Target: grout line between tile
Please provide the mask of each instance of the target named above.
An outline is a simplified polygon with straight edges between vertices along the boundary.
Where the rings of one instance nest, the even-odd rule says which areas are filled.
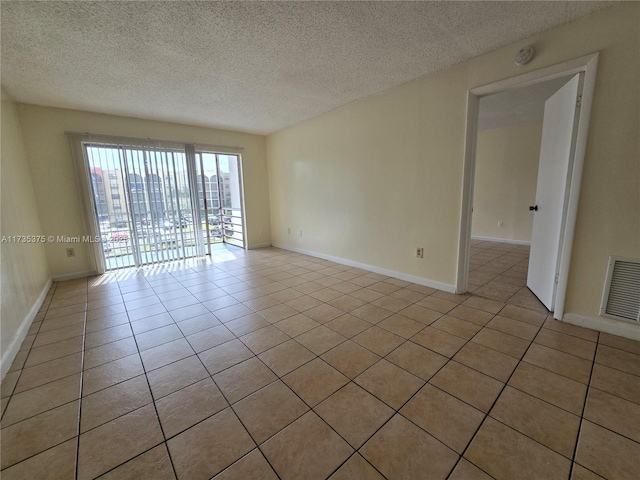
[[[149,381],[147,374],[147,370],[142,358],[139,346],[134,334],[134,339],[140,360],[142,365],[143,371],[151,399],[152,404],[156,415],[156,419],[160,428],[161,433],[164,440],[162,443],[166,445],[167,452],[171,465],[175,478],[178,478],[176,469],[167,444],[166,443],[166,437],[162,423],[160,419],[155,401]],[[132,459],[128,459],[120,465],[124,464]],[[158,445],[155,445],[153,448]],[[118,466],[113,468],[117,468]]]
[[[475,438],[493,409],[495,405],[509,383],[510,380],[520,364],[519,362],[509,376],[509,377],[504,383],[502,388],[498,394],[479,425],[460,455],[457,461],[452,470],[452,472],[454,471],[460,461],[464,456],[469,447],[473,442],[474,438]],[[522,359],[526,355],[533,341],[530,341],[529,345],[523,354]],[[538,327],[538,333],[542,327],[542,326]],[[474,464],[477,468],[481,468],[480,467]],[[465,459],[469,462],[471,460]]]
[[[80,436],[82,416],[82,410],[83,398],[82,393],[83,389],[84,369],[85,348],[86,336],[86,324],[87,314],[85,309],[84,318],[82,348],[80,367],[81,365],[80,374],[80,382],[78,394],[79,400],[78,416],[76,430],[77,441],[76,448],[75,477],[77,480],[79,472],[80,455]],[[87,292],[88,290],[88,282],[87,284]]]
[[[574,447],[572,458],[571,457],[572,462],[570,467],[569,478],[571,478],[573,473],[574,467],[576,460],[576,456],[579,442],[582,431],[582,427],[585,420],[584,416],[589,395],[589,391],[591,387],[591,379],[593,375],[593,371],[595,363],[595,359],[597,352],[597,346],[596,348],[596,352],[594,352],[594,358],[591,364],[591,368],[589,378],[589,382],[586,390],[581,413],[580,418],[580,423],[576,437],[576,441]],[[600,335],[598,332],[597,340],[597,344],[599,344],[599,339]]]
[[[197,265],[194,267],[188,267],[183,270],[179,271],[184,273],[183,274],[175,275],[169,271],[166,267],[163,267],[171,277],[175,279],[177,284],[179,284],[181,288],[185,288],[189,289],[195,285],[200,285],[208,282],[215,286],[213,288],[222,288],[228,295],[232,297],[238,301],[240,305],[244,305],[244,302],[240,302],[235,296],[235,295],[252,288],[260,288],[260,286],[253,285],[246,289],[238,292],[232,293],[227,292],[224,288],[225,286],[236,285],[240,282],[244,282],[250,285],[251,279],[243,279],[238,276],[243,276],[250,275],[249,271],[254,273],[250,274],[253,275],[253,280],[257,281],[257,279],[262,278],[268,278],[272,283],[276,283],[282,285],[283,289],[293,288],[297,290],[294,286],[290,286],[280,283],[279,281],[269,277],[279,275],[279,280],[285,280],[289,278],[300,278],[305,275],[312,272],[315,273],[319,273],[325,270],[335,268],[332,263],[322,261],[312,262],[311,261],[312,265],[304,264],[310,266],[316,265],[316,268],[312,269],[308,272],[304,272],[299,274],[294,274],[291,276],[282,278],[282,275],[277,274],[278,270],[284,273],[301,268],[307,268],[300,266],[293,266],[297,263],[303,263],[309,261],[306,256],[298,255],[294,255],[296,256],[291,255],[288,257],[300,258],[300,261],[292,262],[285,263],[285,261],[276,261],[277,263],[272,266],[266,265],[269,263],[274,263],[271,261],[274,257],[283,256],[288,256],[286,255],[275,255],[266,257],[266,262],[264,258],[262,262],[253,263],[249,262],[243,262],[239,268],[235,268],[230,264],[225,266],[230,268],[224,269],[220,269],[219,267],[212,264],[205,265]],[[499,394],[494,401],[491,408],[489,409],[489,413],[485,414],[485,415],[480,425],[465,448],[462,454],[458,459],[457,463],[453,466],[452,473],[456,467],[462,457],[477,434],[477,433],[482,426],[487,417],[491,411],[493,407],[506,387],[511,377],[515,372],[519,364],[524,361],[523,359],[529,349],[535,340],[535,336],[534,339],[530,341],[528,346],[523,355],[518,359],[518,363],[511,374],[507,380],[504,384]],[[79,445],[79,441],[80,435],[79,430],[81,418],[81,406],[83,397],[82,394],[82,389],[84,370],[84,356],[86,351],[84,347],[84,344],[86,336],[87,318],[87,314],[88,310],[86,308],[85,311],[84,327],[83,338],[82,361],[82,368],[80,373],[81,375],[80,400],[80,411],[78,421],[78,433],[77,438],[78,442],[76,452],[76,475],[77,473],[78,465]],[[205,274],[212,271],[215,273],[215,271],[225,272],[223,273],[227,276],[225,278],[229,279],[231,278],[235,278],[239,281],[231,283],[223,282],[228,284],[226,285],[216,285],[213,281],[207,280],[203,282],[195,284],[191,283],[196,279],[192,275],[197,275],[204,278],[210,278]],[[200,362],[203,366],[214,383],[218,388],[225,399],[229,405],[229,406],[236,416],[237,418],[237,414],[235,414],[235,410],[231,404],[228,401],[226,397],[223,392],[219,388],[209,371],[206,368],[200,358],[199,354],[196,354],[192,346],[191,349],[197,357]],[[169,453],[169,455],[172,465],[173,470],[174,468],[174,474],[176,474],[175,469],[173,465],[173,460],[171,459],[171,455],[166,445],[167,440],[164,434],[164,430],[162,428],[162,424],[160,421],[157,409],[155,403],[157,399],[152,396],[152,401],[154,404],[154,408],[156,412],[156,417],[159,423],[162,430],[163,437],[165,438],[164,443],[166,448]],[[129,290],[129,288],[125,289],[127,290],[125,294],[129,294],[138,291],[143,290],[146,284],[147,285],[151,286],[149,280],[144,276],[144,281],[140,283],[140,290]],[[398,414],[400,409],[404,407],[417,393],[421,391],[422,387],[421,387],[412,395],[409,398],[406,402],[397,409],[393,409],[395,414],[390,417],[392,418],[397,414]],[[345,268],[335,272],[330,273],[332,274],[320,274],[323,275],[327,275],[331,277],[352,271],[354,269]],[[231,330],[226,326],[226,322],[220,322],[223,326],[224,324],[226,328],[233,336],[233,338],[221,344],[215,346],[210,348],[215,348],[228,342],[239,338],[240,337],[233,332],[229,331]],[[409,337],[411,338],[406,338],[402,337],[402,343],[391,351],[381,357],[386,359],[388,355],[401,346],[410,341],[413,336]],[[586,399],[588,395],[589,388],[595,388],[588,385],[587,393],[585,395],[585,401],[583,404],[583,408],[580,429],[584,420],[584,411],[586,407]],[[464,339],[465,341],[464,345],[461,348],[468,344],[475,336],[485,328],[487,328],[487,324],[481,326],[480,330],[474,334],[472,338],[468,339]],[[316,358],[320,358],[320,360],[324,361],[321,356],[316,354],[312,352],[314,356],[312,359],[297,367],[294,371],[302,367],[311,361],[315,360]],[[359,277],[355,277],[348,280],[338,279],[342,282],[348,282],[356,278],[362,277],[366,277],[372,274],[363,273],[359,272]],[[387,424],[388,420],[380,427],[364,442],[360,448],[366,444],[377,432]],[[448,358],[445,364],[433,374],[427,382],[431,379],[443,368],[450,362],[454,360],[452,358]],[[149,381],[147,375],[147,370],[143,362],[143,369],[145,377],[147,381],[147,386],[151,392]],[[376,283],[381,282],[388,280],[388,276],[381,279],[373,276],[369,276],[369,278],[375,279]],[[141,359],[141,352],[138,344],[137,339],[135,334],[133,334],[134,341],[136,342],[136,346],[138,350],[138,355]],[[423,326],[416,334],[421,332],[429,326],[433,324],[434,322],[427,324],[420,322]],[[363,333],[368,330],[369,330],[375,326],[379,326],[377,325],[381,322],[375,322],[377,323],[370,324],[364,331],[359,333]],[[332,347],[329,351],[348,340],[353,340],[353,335],[352,337],[348,337],[343,340],[340,344],[332,346]],[[285,428],[302,416],[302,415],[290,422],[285,426],[273,435],[276,435]],[[264,363],[255,353],[251,352],[254,355],[250,358],[258,358],[268,369],[272,371],[269,366]],[[337,470],[357,452],[361,449],[356,449],[354,453],[347,458],[348,459],[335,469]],[[309,406],[305,401],[301,399],[310,410],[304,413],[303,415],[311,411],[315,412],[314,407]],[[284,332],[283,333],[300,345],[304,346],[295,338],[297,337],[292,337]],[[593,373],[593,369],[595,364],[595,353],[592,361],[591,370],[591,374]],[[510,251],[503,253],[496,258],[499,258],[502,256],[507,255],[515,250],[515,249],[510,250]],[[417,302],[422,300],[422,299],[410,302],[409,303],[406,308],[417,303]],[[124,291],[120,286],[120,282],[117,282],[118,288],[122,296]],[[255,313],[256,313],[265,309],[256,310],[252,308],[245,305],[250,310]],[[25,364],[33,348],[33,343],[29,349],[29,353],[25,359]],[[424,294],[423,298],[427,298],[433,295],[436,292],[432,292],[428,294]],[[175,339],[153,346],[158,347],[177,339]],[[276,305],[281,305],[286,304],[286,301],[276,299],[280,302]],[[366,287],[361,286],[363,285],[355,284],[360,287],[359,290],[371,287],[371,285]],[[267,293],[259,298],[272,295],[274,293],[278,293],[276,292]],[[224,369],[224,371],[243,362],[239,362]],[[349,295],[354,292],[346,294],[338,290],[334,290],[342,295]],[[537,334],[545,326],[543,325],[538,326]],[[40,329],[42,326],[42,321],[41,323],[34,335],[38,334]],[[282,381],[282,377],[278,375],[273,372],[278,379],[273,382],[278,380]],[[56,287],[51,295],[52,300],[57,290]],[[323,289],[324,288],[334,289],[330,288],[334,285],[329,286],[321,285]],[[259,272],[264,272],[266,271],[272,271],[267,275],[262,274]],[[413,375],[414,374],[403,368],[404,367],[396,366]],[[272,381],[269,384],[262,387],[257,391],[259,391],[263,388],[265,388],[273,383]],[[504,302],[497,300],[493,300],[501,303],[505,303],[508,305],[513,305],[506,302]],[[181,335],[183,336],[179,338],[186,338],[186,337],[180,328]],[[259,449],[262,455],[266,458],[266,457],[260,448],[260,446],[256,447]],[[397,285],[400,289],[406,288],[406,285],[403,286]],[[320,305],[324,304],[331,305],[328,302],[321,302]],[[350,379],[347,385],[350,383],[354,383],[355,384],[354,380]],[[182,285],[182,281],[190,283],[187,285]],[[174,320],[173,323],[179,327],[179,323]],[[366,347],[362,345],[357,344],[369,351],[371,351]],[[521,260],[514,265],[518,265],[525,260]],[[400,312],[391,312],[390,315],[394,315]],[[269,322],[271,326],[275,326],[274,324],[278,322],[272,322],[274,323]],[[13,395],[13,391],[9,397],[11,401]],[[504,273],[499,273],[494,279],[503,274]],[[342,312],[341,316],[346,314],[350,312]],[[320,324],[324,326],[329,322],[325,322]],[[108,342],[100,346],[106,345],[114,342]],[[202,304],[203,302],[200,301],[194,305]],[[515,305],[521,308],[528,308],[519,305]],[[376,399],[381,400],[377,396],[372,394]],[[331,426],[327,424],[334,432],[336,431]],[[164,302],[160,300],[160,304],[164,306]],[[252,392],[252,393],[242,398],[245,398],[250,395],[257,392]],[[267,459],[267,461],[271,467],[275,471],[273,467]],[[167,365],[168,365],[184,359],[180,359]],[[564,334],[571,335],[564,332],[557,332]],[[478,371],[472,367],[467,367],[476,371]],[[74,289],[69,289],[64,291],[66,292]],[[21,371],[21,375],[24,369],[24,365]],[[342,438],[343,438],[337,431],[336,433]],[[488,261],[484,263],[486,264],[492,262]],[[50,300],[47,309],[48,309],[51,302]],[[295,391],[294,394],[300,398]],[[152,329],[148,331],[149,332],[157,329]],[[597,339],[596,344],[599,344],[599,341]],[[202,353],[210,349],[199,352]],[[425,430],[418,426],[421,430],[425,431]],[[306,295],[303,292],[299,292],[304,295]],[[425,347],[418,345],[422,348],[427,348]],[[325,424],[324,419],[320,417]],[[575,458],[575,449],[574,451],[574,460]],[[573,462],[571,468],[573,471]],[[494,280],[489,281],[484,283],[488,283]],[[201,422],[197,422],[197,423],[193,425],[196,425]],[[226,272],[234,272],[230,274]],[[371,302],[367,302],[367,304],[371,304]],[[45,311],[45,319],[46,317],[46,309]],[[555,330],[549,329],[551,332]],[[389,333],[395,334],[393,331]],[[560,375],[557,372],[552,372]],[[187,262],[180,262],[185,263],[184,267]],[[87,284],[86,288],[89,290]],[[423,378],[419,380],[424,381]],[[577,440],[576,442],[576,449],[577,447]],[[142,268],[137,271],[143,270]],[[305,313],[303,312],[296,312],[299,313]],[[151,447],[154,448],[158,445]],[[197,267],[200,270],[196,270]],[[315,278],[321,278],[320,276]],[[386,296],[390,294],[384,294]],[[182,308],[181,306],[176,308]],[[259,331],[259,329],[253,331]],[[386,328],[385,331],[389,331]],[[519,336],[514,338],[520,338]],[[485,348],[491,348],[490,346]],[[246,359],[242,361],[250,360]],[[615,368],[614,366],[609,368]],[[482,371],[483,375],[486,375]],[[181,389],[188,387],[182,387]],[[417,426],[415,423],[411,422],[412,423]],[[243,423],[243,427],[246,428]],[[219,371],[215,374],[220,373]],[[222,263],[227,263],[226,261]],[[128,315],[126,311],[124,312]],[[162,328],[161,326],[157,328]],[[383,328],[382,326],[378,328]],[[436,326],[432,328],[437,328]],[[189,343],[190,347],[192,345]],[[275,346],[270,348],[275,348]],[[547,348],[552,348],[551,346]],[[556,351],[561,351],[560,349]],[[321,355],[325,353],[324,351]],[[544,368],[543,366],[539,368]],[[122,383],[121,381],[117,383]],[[242,421],[240,420],[240,421],[242,425]],[[239,460],[239,459],[235,461],[237,462]],[[131,324],[131,321],[128,322]],[[207,420],[205,419],[200,421]],[[179,432],[177,435],[182,432]],[[351,445],[348,442],[346,443]],[[127,281],[129,280],[125,280],[125,282]],[[215,316],[215,312],[213,315]],[[123,339],[119,339],[118,341]],[[52,342],[55,344],[56,342]],[[456,399],[455,395],[453,395]],[[206,418],[210,418],[210,416]],[[126,461],[130,461],[130,459]],[[289,389],[292,391],[294,390]],[[547,403],[549,402],[544,401]],[[578,437],[579,439],[579,432]],[[144,275],[144,273],[141,274]],[[234,289],[229,289],[232,290]],[[176,299],[171,299],[174,300]],[[134,301],[136,300],[131,300]],[[172,300],[167,300],[170,301]],[[145,307],[140,307],[143,308]],[[495,318],[495,313],[494,316]],[[144,317],[147,318],[149,317]],[[326,327],[329,328],[331,327]],[[503,333],[505,332],[500,332]],[[581,337],[576,337],[579,338]],[[616,347],[611,347],[614,348]],[[566,353],[568,352],[563,352]],[[74,354],[69,354],[72,355]],[[61,358],[63,357],[58,357]],[[577,357],[580,358],[582,357]],[[45,363],[47,362],[42,362]],[[106,362],[109,363],[111,362]],[[157,367],[160,368],[162,367]],[[591,376],[590,379],[591,381]],[[589,383],[590,385],[590,380]],[[16,384],[17,386],[17,381]],[[198,382],[193,382],[196,383]],[[36,388],[38,387],[33,387]],[[328,398],[332,395],[329,396]],[[238,400],[239,401],[242,399]],[[545,447],[548,448],[550,447]],[[37,452],[40,453],[42,452]],[[241,457],[242,458],[245,456]],[[118,467],[113,467],[116,468]],[[227,468],[229,467],[224,467]],[[277,471],[276,474],[277,476]]]

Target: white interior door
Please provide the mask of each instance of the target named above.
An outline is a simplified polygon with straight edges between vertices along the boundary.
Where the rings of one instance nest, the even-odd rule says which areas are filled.
[[[580,74],[576,75],[545,102],[539,165],[530,256],[528,269],[527,286],[551,312],[554,308],[557,276],[565,213],[565,199],[568,186],[569,172],[571,161],[574,131],[577,121],[577,100],[580,78]]]

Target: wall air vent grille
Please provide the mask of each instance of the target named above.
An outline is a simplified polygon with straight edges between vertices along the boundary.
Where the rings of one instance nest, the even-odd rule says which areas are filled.
[[[640,260],[616,257],[610,257],[609,261],[600,311],[600,315],[612,318],[636,322],[640,322]]]

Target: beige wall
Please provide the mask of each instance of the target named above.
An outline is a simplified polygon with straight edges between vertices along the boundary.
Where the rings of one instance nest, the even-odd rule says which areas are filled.
[[[535,199],[542,127],[541,123],[530,124],[497,128],[478,132],[477,141],[472,226],[472,236],[486,237],[507,240],[530,242],[534,215],[528,210],[528,206],[535,204]],[[503,223],[502,227],[497,226],[499,222]]]
[[[28,105],[19,105],[19,113],[36,194],[37,203],[44,234],[70,236],[87,235],[83,222],[83,216],[68,138],[63,131],[73,131],[156,139],[236,146],[244,147],[241,153],[243,164],[247,233],[248,246],[270,243],[270,220],[265,141],[264,136],[168,123],[69,110]],[[77,256],[69,258],[65,252],[68,244],[47,244],[46,252],[53,277],[89,271],[95,269],[88,245],[74,244]]]
[[[0,246],[1,282],[0,332],[2,360],[8,362],[12,360],[9,350],[14,342],[18,348],[22,338],[17,338],[21,326],[28,329],[29,314],[50,279],[44,244],[7,243],[3,242]],[[2,236],[35,235],[42,234],[32,182],[30,176],[21,130],[15,105],[3,90],[1,100],[1,158],[0,173],[1,209],[0,231]],[[3,364],[2,371],[6,372],[9,366]]]
[[[436,74],[419,79],[370,98],[345,106],[267,137],[273,237],[276,243],[370,264],[453,285],[455,281],[460,218],[467,90],[598,51],[600,55],[565,311],[596,317],[609,254],[640,258],[640,174],[639,165],[640,5],[634,2],[620,4],[510,46],[495,51]],[[525,67],[514,66],[514,53],[527,44],[534,44],[537,57]],[[415,247],[425,247],[425,259],[415,259]],[[302,238],[292,229],[300,227],[304,230]]]

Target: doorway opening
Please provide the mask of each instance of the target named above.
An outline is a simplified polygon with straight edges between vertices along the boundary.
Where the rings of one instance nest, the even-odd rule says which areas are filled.
[[[207,254],[211,255],[211,246],[218,243],[228,243],[232,245],[244,247],[244,220],[242,200],[242,182],[239,155],[221,154],[209,152],[196,152],[196,161],[198,200],[201,220],[203,227],[203,239],[207,250]]]
[[[478,125],[476,136],[476,148],[468,291],[477,295],[547,313],[547,308],[527,286],[534,218],[537,213],[530,207],[536,204],[536,199],[545,108],[546,102],[571,80],[568,76],[506,91],[482,97],[479,102]],[[546,198],[539,203],[546,203]]]
[[[224,242],[244,248],[244,231],[243,196],[240,155],[234,154],[222,154],[194,150],[192,146],[145,146],[89,141],[82,144],[86,166],[90,176],[90,193],[94,214],[94,228],[100,241],[96,245],[99,271],[147,265],[210,255],[212,244]]]
[[[495,249],[490,253],[485,250],[484,259],[488,263],[502,257],[502,261],[487,268],[492,273],[502,274],[510,268],[520,280],[504,290],[504,297],[511,297],[518,292],[526,274],[526,286],[558,320],[563,316],[571,250],[576,217],[580,184],[598,53],[542,69],[489,85],[472,89],[468,93],[467,125],[457,282],[456,287],[458,294],[483,288],[477,277],[469,271],[479,267],[478,257],[472,259],[471,252],[477,253],[483,247]],[[487,207],[491,202],[482,205],[480,192],[476,200],[482,211],[474,210],[475,182],[488,172],[481,172],[482,162],[477,161],[482,143],[482,123],[487,123],[487,118],[482,117],[482,104],[492,101],[527,97],[524,93],[527,88],[531,91],[555,90],[546,101],[542,117],[540,152],[535,185],[535,195],[526,201],[525,190],[517,192],[521,198],[502,202],[506,210],[513,209],[511,218],[504,209],[496,215],[509,217],[508,223],[499,218],[492,218]],[[500,191],[495,189],[488,196],[499,203]],[[525,209],[534,218],[527,223],[520,209]],[[499,168],[488,174],[500,177],[506,173]],[[485,225],[474,225],[473,216],[484,221]],[[531,246],[530,256],[526,258],[526,247],[529,242]],[[507,229],[511,229],[510,234],[505,236]],[[497,242],[493,245],[480,242]],[[511,172],[522,175],[523,171]]]

